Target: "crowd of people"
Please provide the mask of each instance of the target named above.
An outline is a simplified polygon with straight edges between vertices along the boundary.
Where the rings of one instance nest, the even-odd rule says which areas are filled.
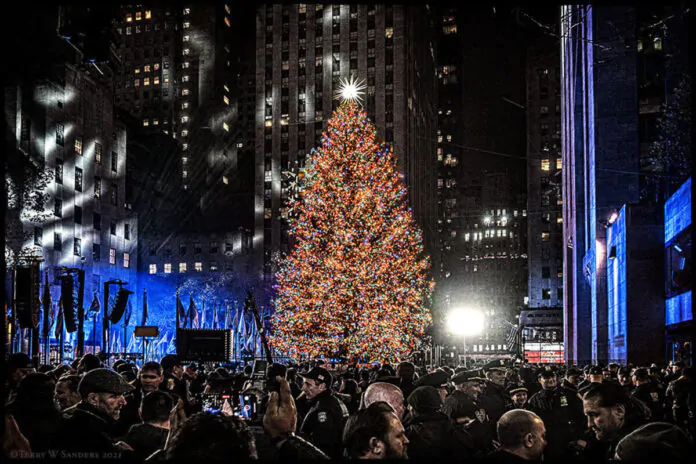
[[[696,430],[696,386],[693,368],[676,362],[665,368],[610,365],[600,366],[533,365],[501,359],[476,367],[417,367],[410,362],[371,365],[311,363],[271,365],[262,379],[251,362],[222,365],[184,363],[174,354],[141,365],[121,359],[110,364],[89,353],[69,364],[42,365],[37,369],[27,355],[17,352],[6,358],[4,455],[6,459],[103,458],[153,462],[174,459],[214,460],[231,459],[348,459],[485,460],[507,462],[550,460],[582,462],[616,460],[689,459]],[[243,397],[258,402],[241,408],[236,399]]]

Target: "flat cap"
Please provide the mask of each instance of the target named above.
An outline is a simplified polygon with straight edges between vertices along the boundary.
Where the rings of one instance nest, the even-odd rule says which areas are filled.
[[[437,370],[433,372],[423,376],[417,379],[414,383],[415,387],[425,386],[429,386],[433,387],[438,388],[446,386],[449,380],[449,375],[445,372],[441,370]]]
[[[484,372],[495,371],[500,371],[505,372],[508,367],[508,360],[504,359],[498,359],[490,362],[484,365],[483,368]]]
[[[105,368],[98,368],[90,371],[85,374],[78,385],[78,391],[83,398],[90,393],[103,393],[124,394],[134,390],[135,387],[130,384],[120,375],[111,369]]]
[[[455,385],[459,385],[468,382],[472,382],[476,381],[477,382],[485,380],[481,374],[481,370],[470,370],[466,371],[463,371],[455,375],[451,380]]]

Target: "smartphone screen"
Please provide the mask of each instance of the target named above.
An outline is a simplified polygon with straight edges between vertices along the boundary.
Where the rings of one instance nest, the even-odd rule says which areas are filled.
[[[255,395],[245,394],[240,394],[239,397],[237,413],[239,417],[248,420],[256,420],[258,416],[257,415],[257,398]]]

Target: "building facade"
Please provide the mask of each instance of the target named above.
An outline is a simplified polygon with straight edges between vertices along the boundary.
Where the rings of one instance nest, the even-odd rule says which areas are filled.
[[[293,5],[268,5],[258,8],[256,19],[255,210],[254,249],[258,251],[256,267],[267,283],[264,298],[268,299],[278,256],[290,250],[291,241],[287,233],[285,206],[289,193],[289,173],[304,164],[307,153],[320,144],[323,128],[340,102],[333,98],[342,80],[354,77],[365,82],[364,107],[377,128],[379,136],[392,145],[408,188],[408,197],[416,220],[424,233],[426,253],[433,248],[436,215],[435,98],[436,94],[434,52],[429,38],[428,9],[395,5],[356,5],[297,4]]]

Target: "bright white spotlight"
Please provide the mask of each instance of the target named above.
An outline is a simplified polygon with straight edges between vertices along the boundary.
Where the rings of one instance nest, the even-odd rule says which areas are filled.
[[[477,335],[483,332],[485,323],[485,316],[482,311],[470,308],[456,308],[450,312],[447,319],[447,323],[449,330],[452,334],[468,336]]]
[[[363,91],[366,87],[366,86],[363,80],[359,81],[354,77],[349,78],[351,79],[341,79],[340,84],[335,96],[336,99],[348,102],[354,102],[361,103]]]

